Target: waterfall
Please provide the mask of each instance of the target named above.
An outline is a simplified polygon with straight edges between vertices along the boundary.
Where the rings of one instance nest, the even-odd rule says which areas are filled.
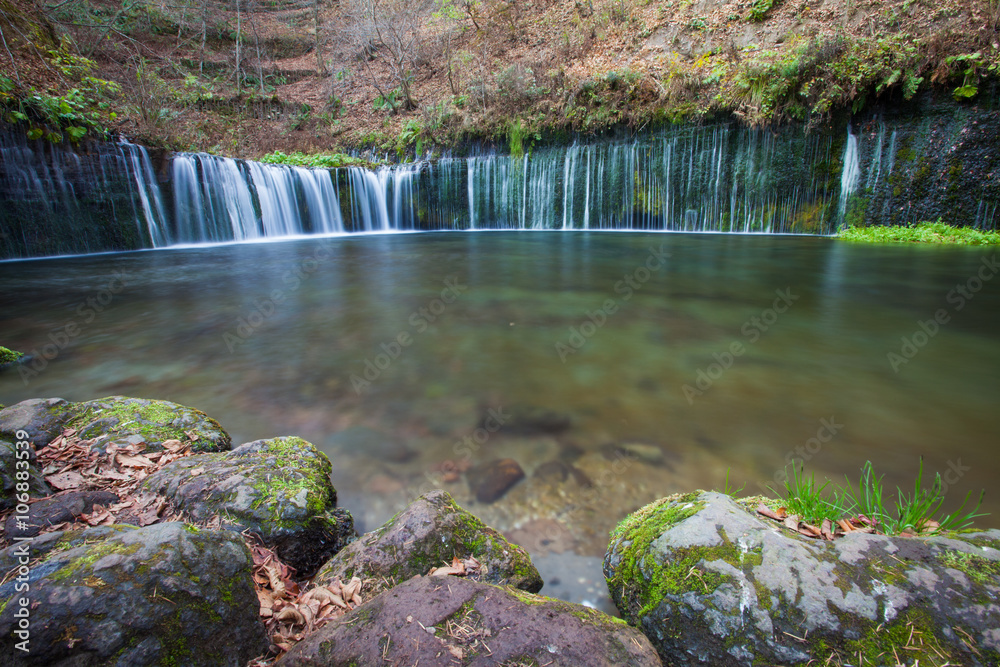
[[[963,171],[955,148],[970,144],[993,145],[992,126],[972,110],[913,123],[876,117],[841,130],[804,132],[799,129],[753,129],[726,124],[671,127],[634,136],[575,142],[565,146],[536,147],[519,156],[488,152],[468,157],[450,157],[368,169],[360,168],[320,169],[269,164],[194,153],[180,153],[154,161],[143,147],[130,144],[91,144],[73,149],[0,132],[0,258],[338,233],[484,229],[553,230],[660,230],[759,233],[832,233],[847,220],[905,223],[944,216],[986,228],[996,227],[1000,204],[986,183]]]
[[[852,131],[849,125],[843,164],[840,187],[840,194],[838,210],[840,220],[844,222],[847,212],[847,205],[850,197],[856,190],[861,176],[858,137]],[[878,164],[881,164],[881,149],[878,154]],[[881,148],[881,141],[878,146]]]

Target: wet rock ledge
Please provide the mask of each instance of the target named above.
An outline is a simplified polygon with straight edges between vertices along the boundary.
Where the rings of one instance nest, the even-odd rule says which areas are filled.
[[[535,595],[543,583],[528,554],[462,508],[443,490],[427,493],[378,529],[358,538],[349,511],[338,507],[330,460],[309,443],[297,437],[279,437],[233,446],[222,425],[199,411],[170,402],[115,396],[83,403],[37,398],[0,410],[0,574],[0,665],[267,665],[355,665],[396,664],[447,665],[660,665],[656,650],[642,632],[595,610]]]

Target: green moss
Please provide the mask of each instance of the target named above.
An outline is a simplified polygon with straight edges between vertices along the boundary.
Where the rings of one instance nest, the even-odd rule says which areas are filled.
[[[0,365],[15,362],[22,358],[24,354],[20,352],[11,350],[0,345]]]
[[[297,527],[282,520],[279,510],[305,491],[305,508],[310,518],[323,514],[333,502],[331,495],[333,488],[328,479],[332,469],[328,457],[306,441],[297,437],[281,437],[267,440],[266,449],[252,456],[259,457],[273,456],[280,462],[274,473],[253,487],[259,494],[258,499],[252,505],[252,509],[269,508],[273,510],[272,520],[277,527],[292,528]],[[295,462],[295,466],[287,465]]]
[[[697,500],[701,492],[671,496],[645,506],[622,521],[612,532],[611,536],[620,557],[620,563],[613,576],[606,581],[612,592],[620,590],[627,617],[635,623],[658,606],[666,595],[680,593],[687,589],[713,591],[730,578],[699,566],[704,563],[721,560],[734,564],[740,563],[740,554],[726,536],[722,534],[723,544],[716,547],[696,547],[675,550],[669,562],[659,562],[648,554],[650,545],[670,527],[694,515],[704,507],[704,503]]]
[[[970,553],[950,550],[938,557],[947,567],[956,569],[964,573],[977,584],[984,585],[1000,578],[1000,561],[993,560]]]
[[[861,664],[885,664],[890,660],[895,664],[895,655],[905,655],[908,663],[927,665],[942,665],[949,662],[950,657],[948,649],[935,634],[933,621],[922,611],[912,609],[892,623],[869,627],[863,639],[846,642],[848,656],[861,656]]]
[[[132,555],[140,549],[141,545],[137,544],[126,545],[119,541],[111,539],[107,539],[100,542],[95,543],[87,549],[86,554],[72,561],[49,576],[54,581],[74,581],[81,580],[82,570],[91,569],[96,562],[105,556],[113,554]],[[50,551],[45,560],[53,555]]]

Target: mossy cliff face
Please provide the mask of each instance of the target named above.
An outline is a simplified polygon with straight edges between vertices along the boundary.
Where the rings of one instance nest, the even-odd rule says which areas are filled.
[[[147,665],[197,665],[242,664],[267,650],[267,641],[251,576],[252,558],[241,537],[230,532],[201,530],[176,522],[137,528],[129,526],[98,527],[80,531],[51,533],[0,552],[0,567],[5,572],[17,570],[26,554],[31,563],[27,591],[19,590],[16,577],[0,586],[0,664]],[[30,653],[15,649],[21,596],[30,601]]]
[[[495,584],[504,584],[533,593],[541,589],[543,582],[529,555],[520,547],[509,542],[495,530],[458,505],[448,492],[437,490],[423,495],[377,530],[366,534],[328,561],[314,579],[319,585],[340,577],[344,582],[357,575],[365,581],[368,594],[376,593],[416,575],[426,575],[431,568],[451,563],[453,558],[475,557],[483,566],[478,574],[470,575],[472,579]]]
[[[259,536],[302,576],[309,576],[328,558],[354,539],[353,519],[348,511],[336,507],[336,492],[330,478],[332,467],[328,458],[310,443],[297,437],[281,437],[247,443],[229,452],[203,454],[184,458],[171,463],[144,481],[141,489],[167,497],[176,508],[189,512],[194,519],[205,522],[219,516],[224,525],[235,530],[249,530]]]
[[[163,441],[174,439],[191,443],[194,451],[225,451],[231,449],[231,438],[218,422],[199,410],[167,401],[115,396],[85,402],[73,403],[60,398],[30,399],[0,410],[0,437],[13,441],[17,431],[22,430],[28,434],[29,441],[37,448],[43,447],[60,434],[64,428],[75,428],[79,438],[94,439],[94,448],[105,448],[113,442],[123,446],[133,443],[144,443],[147,451],[161,450]]]
[[[958,664],[969,665],[994,664],[1000,656],[1000,531],[918,539],[852,534],[828,543],[806,538],[752,514],[723,494],[700,492],[661,499],[631,515],[613,531],[603,567],[611,595],[626,621],[645,632],[666,664],[755,665],[857,660],[860,652],[863,664],[883,664],[893,650],[925,665]]]
[[[286,667],[310,665],[547,665],[566,667],[591,667],[611,665],[654,667],[661,663],[646,637],[605,614],[586,607],[528,594],[513,588],[495,586],[460,577],[414,577],[385,592],[313,633],[293,648],[280,662]]]

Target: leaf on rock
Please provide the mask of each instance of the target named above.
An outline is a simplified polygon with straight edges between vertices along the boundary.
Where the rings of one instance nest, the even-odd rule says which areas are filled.
[[[53,487],[60,490],[68,490],[77,489],[84,485],[85,481],[82,475],[74,471],[68,471],[46,477],[45,479],[48,484]]]

